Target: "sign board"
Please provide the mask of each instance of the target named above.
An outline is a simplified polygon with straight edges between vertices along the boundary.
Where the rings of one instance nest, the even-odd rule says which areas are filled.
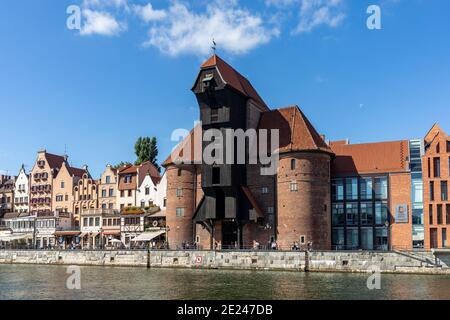
[[[409,221],[409,213],[408,206],[407,204],[403,204],[401,205],[396,205],[395,210],[395,223],[408,223]]]
[[[196,259],[196,264],[202,264],[202,257],[201,256],[197,256]]]

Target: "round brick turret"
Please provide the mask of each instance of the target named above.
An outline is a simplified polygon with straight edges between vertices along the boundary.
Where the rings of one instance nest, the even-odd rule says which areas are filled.
[[[185,165],[179,166],[171,165],[167,167],[167,198],[166,221],[169,228],[168,235],[168,241],[171,249],[181,248],[184,241],[193,244],[193,216],[195,212],[196,204],[196,182],[197,176],[196,167],[192,165]],[[183,214],[183,216],[177,216],[177,207],[179,215]]]
[[[277,243],[280,247],[289,248],[296,242],[301,245],[302,249],[307,247],[308,242],[312,242],[312,249],[330,250],[331,246],[330,179],[330,169],[331,155],[323,152],[299,152],[285,154],[280,157],[279,169],[277,177],[277,200],[278,204],[277,217]]]

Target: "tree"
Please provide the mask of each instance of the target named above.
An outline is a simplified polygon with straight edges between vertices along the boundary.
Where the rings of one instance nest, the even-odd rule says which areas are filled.
[[[112,167],[112,168],[117,170],[118,169],[119,169],[124,166],[130,166],[133,164],[129,162],[122,162],[124,161],[121,162],[118,164]]]
[[[134,165],[139,165],[145,162],[150,161],[158,170],[160,173],[160,168],[157,162],[158,150],[156,137],[139,137],[135,145],[135,152],[137,159]]]

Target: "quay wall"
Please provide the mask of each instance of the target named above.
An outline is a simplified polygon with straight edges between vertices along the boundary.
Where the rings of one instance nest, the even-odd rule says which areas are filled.
[[[149,253],[145,251],[82,251],[0,250],[0,264],[33,264],[56,265],[105,266],[168,268],[228,269],[241,270],[308,271],[313,272],[362,272],[379,271],[383,273],[446,274],[450,275],[450,261],[449,256],[437,258],[430,253],[369,252],[292,252],[270,251],[153,251]]]

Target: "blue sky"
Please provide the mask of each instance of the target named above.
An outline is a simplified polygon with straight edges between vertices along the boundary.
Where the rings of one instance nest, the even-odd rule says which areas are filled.
[[[97,177],[107,163],[115,164],[121,161],[135,161],[133,146],[138,136],[158,136],[161,162],[166,158],[174,144],[169,138],[175,128],[190,129],[199,115],[196,100],[190,90],[201,62],[208,56],[211,36],[218,42],[218,54],[249,78],[265,101],[273,108],[298,104],[320,132],[332,139],[350,138],[353,143],[423,137],[434,122],[439,121],[442,127],[450,132],[450,42],[448,38],[450,27],[450,2],[446,0],[215,0],[211,1],[115,0],[19,0],[6,2],[0,12],[0,137],[0,170],[16,175],[23,162],[30,170],[39,149],[44,148],[53,153],[63,154],[66,146],[71,164],[75,166],[89,165],[92,174]],[[367,8],[371,4],[380,5],[382,10],[382,30],[368,30],[366,26]],[[70,30],[66,27],[67,7],[72,4],[79,5],[82,13],[81,30]]]

